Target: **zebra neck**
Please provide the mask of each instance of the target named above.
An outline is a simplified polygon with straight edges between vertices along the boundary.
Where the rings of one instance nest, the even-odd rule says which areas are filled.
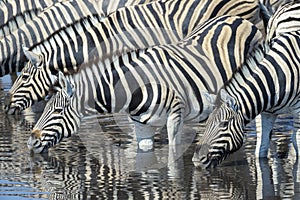
[[[260,68],[260,65],[265,56],[265,52],[269,50],[269,46],[267,44],[263,44],[258,47],[255,51],[251,53],[249,57],[246,61],[244,65],[236,72],[227,84],[225,84],[224,88],[230,96],[234,98],[236,101],[238,109],[237,113],[238,112],[244,120],[244,126],[248,123],[264,110],[268,108],[269,99],[272,91],[271,85],[266,88],[261,79],[263,75],[263,73]]]
[[[225,90],[232,96],[235,98],[240,107],[240,111],[243,116],[245,123],[249,122],[262,112],[268,112],[276,114],[280,114],[287,111],[287,108],[289,112],[293,109],[297,109],[296,104],[299,97],[300,90],[299,86],[300,72],[299,68],[300,64],[300,60],[297,55],[300,55],[300,32],[293,32],[284,34],[273,40],[269,49],[261,61],[260,59],[263,54],[256,56],[247,60],[245,64],[241,68],[241,70],[234,74],[230,82],[225,86]],[[295,104],[295,108],[289,106]]]
[[[102,17],[97,14],[92,15],[84,17],[67,26],[62,28],[55,32],[46,39],[32,46],[30,49],[35,52],[43,55],[45,59],[45,63],[48,68],[52,71],[62,71],[67,74],[72,74],[78,71],[78,69],[82,63],[88,62],[91,55],[95,49],[95,43],[89,42],[88,47],[83,40],[84,36],[81,34],[86,34],[86,31],[90,30],[93,26],[101,21]],[[87,38],[88,42],[89,40],[93,41],[91,38]]]

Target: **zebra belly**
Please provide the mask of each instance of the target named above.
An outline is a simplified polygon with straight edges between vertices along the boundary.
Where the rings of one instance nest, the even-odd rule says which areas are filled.
[[[297,99],[293,101],[293,102],[289,104],[290,106],[285,107],[277,111],[276,114],[284,114],[288,113],[294,115],[299,113],[300,111],[300,100],[298,97]]]

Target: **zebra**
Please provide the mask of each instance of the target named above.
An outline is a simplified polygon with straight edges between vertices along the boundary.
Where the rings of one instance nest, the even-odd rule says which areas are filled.
[[[100,19],[104,18],[110,13],[104,13],[104,10],[111,12],[111,4],[121,6],[130,5],[130,3],[133,5],[139,4],[144,2],[148,2],[151,0],[133,0],[127,1],[123,0],[102,2],[103,1],[85,0],[78,1],[72,0],[62,0],[47,8],[30,21],[17,29],[10,34],[0,40],[0,61],[1,69],[0,76],[20,71],[23,63],[23,56],[22,45],[29,47],[40,43],[63,28],[79,21],[80,19],[98,15]]]
[[[244,61],[250,52],[263,42],[263,35],[252,23],[239,17],[222,16],[213,19],[195,28],[193,32],[184,39],[176,44],[159,45],[122,54],[111,59],[102,60],[82,66],[76,74],[66,76],[60,71],[58,77],[58,83],[55,87],[56,91],[50,99],[45,108],[43,113],[34,128],[27,146],[36,153],[45,152],[64,138],[70,136],[78,131],[82,117],[99,113],[128,113],[135,125],[135,130],[139,144],[144,141],[151,147],[153,132],[162,127],[166,124],[169,142],[172,147],[180,142],[180,135],[184,121],[195,122],[205,121],[212,109],[211,104],[215,98],[207,93],[216,93],[223,84]]]
[[[170,0],[166,1],[157,1],[152,3],[123,8],[118,10],[110,15],[98,24],[94,23],[94,27],[84,31],[73,40],[63,38],[74,38],[78,30],[84,24],[91,24],[86,20],[80,21],[79,25],[70,26],[42,43],[24,51],[30,61],[23,70],[9,92],[5,102],[7,113],[11,114],[18,113],[29,107],[35,102],[44,99],[57,78],[55,74],[59,71],[66,73],[75,73],[81,64],[90,60],[90,53],[94,48],[99,51],[98,56],[105,55],[109,56],[119,49],[120,52],[127,51],[159,44],[175,43],[182,39],[185,35],[192,31],[197,25],[214,16],[222,15],[226,13],[232,15],[240,15],[244,18],[248,18],[253,23],[258,25],[262,23],[259,10],[260,6],[257,1],[249,2],[225,1],[205,1],[201,0],[191,1]],[[61,49],[57,55],[53,54],[53,49]],[[36,66],[40,69],[44,70],[38,70]]]
[[[294,126],[295,130],[292,138],[296,153],[298,155],[299,143],[298,138],[300,100],[299,102],[299,78],[300,74],[299,70],[300,62],[299,58],[300,48],[300,28],[297,32],[294,28],[289,32],[283,32],[272,40],[265,55],[263,51],[255,52],[255,55],[247,60],[245,65],[242,66],[224,86],[219,92],[215,103],[217,107],[208,119],[205,131],[203,137],[196,147],[193,159],[195,164],[207,167],[212,167],[219,164],[230,154],[236,151],[242,146],[244,137],[243,130],[246,124],[248,123],[258,115],[261,114],[262,133],[260,141],[256,148],[256,155],[259,157],[266,157],[270,141],[271,131],[277,115],[285,113],[289,113],[294,115]],[[300,13],[295,13],[296,4],[289,9],[285,9],[285,14],[291,19],[296,20]],[[276,23],[284,27],[283,23],[286,23],[286,27],[290,27],[290,23],[297,26],[297,22],[283,20]],[[285,17],[281,17],[278,19],[285,19]]]

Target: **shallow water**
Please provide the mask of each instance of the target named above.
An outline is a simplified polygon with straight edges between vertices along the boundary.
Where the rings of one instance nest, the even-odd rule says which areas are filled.
[[[288,116],[283,116],[277,121],[270,150],[270,158],[266,159],[256,160],[254,156],[256,137],[253,122],[247,128],[247,136],[243,148],[232,155],[217,168],[209,170],[196,169],[191,161],[195,145],[191,143],[197,131],[199,140],[204,128],[203,124],[196,126],[186,125],[184,143],[178,154],[170,152],[164,135],[157,135],[155,142],[155,150],[151,152],[137,152],[135,137],[132,131],[132,126],[124,116],[110,116],[92,117],[83,121],[79,134],[67,139],[60,144],[50,149],[48,154],[44,155],[30,153],[26,145],[31,130],[39,115],[29,111],[19,116],[8,116],[3,113],[3,97],[10,87],[10,77],[0,79],[0,195],[0,199],[272,199],[298,199],[300,195],[300,173],[298,172],[300,165],[295,158],[291,142],[291,135],[293,126],[292,119]]]

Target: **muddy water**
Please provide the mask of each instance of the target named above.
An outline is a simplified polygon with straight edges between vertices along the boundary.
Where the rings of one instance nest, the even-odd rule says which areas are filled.
[[[206,170],[196,169],[191,161],[194,149],[192,141],[197,132],[196,141],[203,132],[204,125],[186,125],[185,132],[184,144],[176,154],[169,151],[165,135],[157,135],[155,142],[155,150],[148,152],[137,151],[135,137],[132,131],[132,126],[125,116],[95,116],[83,121],[79,134],[75,135],[53,148],[45,155],[35,155],[29,152],[26,145],[31,130],[39,116],[29,110],[20,116],[8,116],[3,113],[3,97],[10,87],[10,77],[0,78],[0,108],[0,199],[153,199],[278,199],[282,198],[291,199],[300,199],[300,173],[298,172],[300,165],[294,155],[294,150],[291,143],[291,135],[293,126],[292,119],[288,116],[283,116],[277,121],[270,150],[270,158],[266,159],[256,160],[254,154],[256,139],[256,134],[253,123],[247,127],[247,136],[243,148],[231,156],[217,168],[212,170]]]

